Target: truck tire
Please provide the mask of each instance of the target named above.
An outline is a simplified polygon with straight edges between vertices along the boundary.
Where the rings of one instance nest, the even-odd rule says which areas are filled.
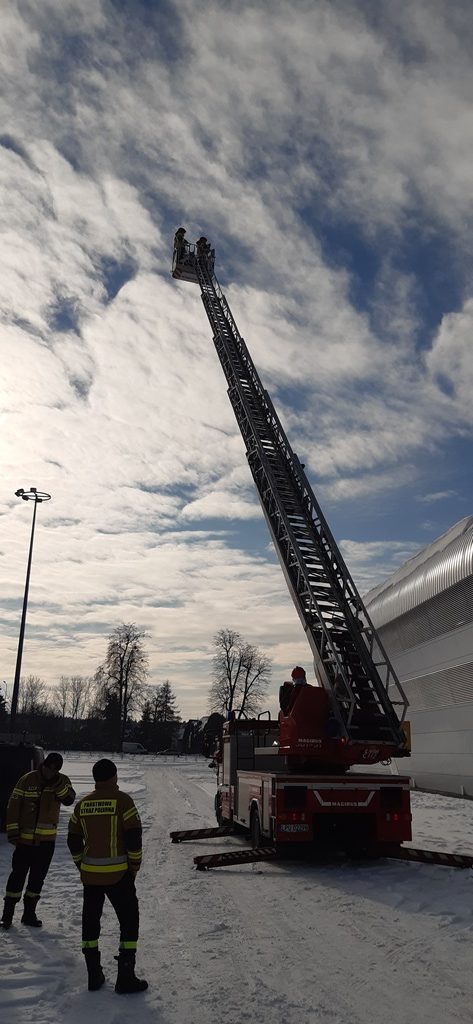
[[[224,824],[224,820],[222,815],[221,802],[221,795],[218,791],[215,796],[214,806],[217,823],[220,827]]]
[[[261,827],[259,811],[257,807],[253,807],[251,812],[250,823],[250,835],[251,845],[253,849],[257,849],[263,845],[263,839]]]

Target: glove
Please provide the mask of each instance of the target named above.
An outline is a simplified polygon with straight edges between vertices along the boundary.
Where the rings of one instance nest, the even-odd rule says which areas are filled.
[[[8,842],[16,846],[17,843],[19,839],[19,833],[11,832],[10,831],[7,835]]]
[[[72,788],[70,781],[66,775],[60,774],[53,780],[53,789],[56,799],[67,806],[73,804],[75,797],[75,792]]]

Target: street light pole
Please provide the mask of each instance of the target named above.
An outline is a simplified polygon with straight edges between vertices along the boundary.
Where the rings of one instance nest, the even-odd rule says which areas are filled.
[[[30,577],[32,558],[37,506],[38,504],[51,499],[51,496],[45,492],[39,492],[36,488],[32,487],[27,491],[21,488],[15,492],[16,496],[21,498],[26,501],[33,500],[34,506],[26,578],[21,621],[17,656],[13,689],[10,712],[10,733],[14,732],[14,726],[16,717],[20,682],[22,657],[26,618]]]

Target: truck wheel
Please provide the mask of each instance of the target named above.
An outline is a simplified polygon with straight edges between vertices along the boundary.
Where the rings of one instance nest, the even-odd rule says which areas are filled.
[[[256,807],[251,810],[250,827],[250,834],[251,844],[253,849],[260,848],[263,844],[263,839],[260,820],[259,812]]]
[[[222,815],[221,802],[221,795],[217,792],[215,796],[214,806],[215,808],[215,812],[217,823],[220,827],[224,824],[224,820]]]

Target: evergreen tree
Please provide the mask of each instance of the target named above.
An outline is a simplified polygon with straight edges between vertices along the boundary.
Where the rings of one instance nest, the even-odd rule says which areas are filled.
[[[173,692],[169,680],[167,680],[157,688],[155,704],[155,721],[164,722],[174,722],[179,721],[179,713],[175,706],[177,699]]]
[[[171,683],[167,680],[152,690],[148,690],[148,697],[143,705],[140,729],[141,741],[151,749],[166,749],[171,747],[173,738],[177,725],[180,721],[180,715],[176,705],[177,698],[173,692]]]
[[[138,734],[140,742],[147,748],[153,748],[153,712],[151,700],[145,700],[142,706],[142,714],[138,729]]]

